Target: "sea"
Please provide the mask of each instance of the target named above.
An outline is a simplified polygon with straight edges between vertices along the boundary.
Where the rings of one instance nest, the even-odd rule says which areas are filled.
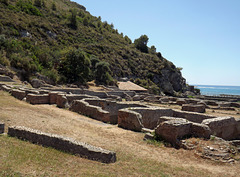
[[[211,85],[194,85],[196,89],[197,88],[200,89],[201,93],[201,95],[215,96],[226,95],[240,95],[240,86],[227,86]]]

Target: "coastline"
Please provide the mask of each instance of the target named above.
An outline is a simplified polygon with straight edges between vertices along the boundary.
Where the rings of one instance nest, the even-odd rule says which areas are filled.
[[[209,96],[213,96],[228,97],[240,97],[240,86],[228,86],[212,85],[204,85],[194,84],[195,88],[200,89],[201,93],[201,95]]]

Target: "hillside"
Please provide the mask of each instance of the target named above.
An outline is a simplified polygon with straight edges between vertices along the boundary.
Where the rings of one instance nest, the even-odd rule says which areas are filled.
[[[101,17],[94,17],[82,6],[74,2],[67,0],[50,0],[46,1],[40,0],[1,0],[0,7],[0,64],[9,67],[17,68],[16,72],[23,78],[20,79],[29,81],[37,72],[50,78],[54,84],[59,83],[84,82],[95,79],[102,81],[108,80],[107,84],[113,84],[114,82],[111,78],[117,79],[123,77],[127,77],[136,83],[149,89],[154,93],[158,93],[162,92],[169,95],[175,95],[186,91],[187,88],[185,79],[181,75],[180,68],[177,68],[174,64],[163,57],[160,52],[157,52],[154,46],[142,48],[137,45],[138,39],[133,43],[128,37],[114,29],[114,25],[106,22],[102,22]],[[77,63],[73,61],[69,64],[68,58],[74,58],[75,56],[83,56],[86,60]],[[96,63],[100,61],[104,61],[108,63],[101,63],[104,69],[98,69]],[[72,78],[68,78],[79,71],[77,67],[84,71]],[[101,78],[98,78],[99,71],[108,73]],[[75,51],[79,52],[75,55]]]

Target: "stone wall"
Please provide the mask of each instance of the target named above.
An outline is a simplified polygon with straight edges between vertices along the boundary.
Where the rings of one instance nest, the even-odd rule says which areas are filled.
[[[5,124],[4,123],[0,123],[0,134],[3,134],[4,132],[4,128]]]
[[[110,117],[110,113],[109,112],[104,110],[100,107],[92,105],[91,105],[85,101],[84,102],[84,98],[83,100],[77,100],[73,101],[72,105],[70,106],[70,110],[78,113],[84,115],[88,116],[97,120],[102,121],[107,123],[109,122],[111,123],[112,121]]]
[[[171,109],[155,107],[151,107],[145,108],[136,107],[134,108],[130,108],[130,110],[138,113],[141,114],[142,118],[142,122],[144,127],[149,129],[153,129],[157,127],[158,123],[160,117],[165,116],[173,116],[173,110]]]
[[[136,131],[141,131],[144,126],[143,126],[142,122],[142,118],[141,114],[138,113],[130,110],[128,109],[121,109],[123,110],[119,110],[118,117],[118,126],[125,129]]]
[[[14,97],[20,100],[23,100],[26,96],[27,95],[25,91],[20,90],[16,89],[13,89],[11,93],[13,97]]]
[[[50,102],[49,95],[47,94],[40,95],[32,94],[28,94],[26,98],[26,101],[30,103],[31,104],[49,104]]]
[[[6,76],[0,75],[0,81],[5,82],[16,82],[14,81],[8,76]]]
[[[173,117],[177,117],[186,119],[190,121],[198,123],[202,123],[203,120],[208,119],[216,118],[215,116],[207,115],[208,114],[197,113],[193,113],[185,111],[173,110]]]
[[[97,106],[102,108],[104,110],[109,112],[110,114],[110,123],[113,124],[117,124],[118,122],[118,110],[125,108],[138,107],[147,107],[146,105],[133,103],[127,103],[112,101],[104,99],[99,99],[93,98],[95,99],[85,99],[83,100],[87,102],[91,105]]]
[[[238,123],[235,118],[231,117],[219,117],[217,118],[204,120],[203,123],[204,124],[208,126],[211,130],[213,135],[217,136],[218,137],[222,138],[226,140],[231,140],[236,138],[239,137],[240,133],[238,130]]]
[[[54,148],[58,150],[81,156],[81,157],[86,158],[92,160],[99,161],[105,163],[112,163],[116,162],[116,153],[114,152],[90,145],[87,144],[82,142],[79,142],[73,139],[51,134],[45,133],[39,131],[24,127],[18,127],[20,126],[16,127],[9,127],[8,130],[8,135],[14,137],[32,142],[32,143]]]

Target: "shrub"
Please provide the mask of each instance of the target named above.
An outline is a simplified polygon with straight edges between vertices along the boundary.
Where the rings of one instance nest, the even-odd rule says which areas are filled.
[[[41,12],[34,6],[29,2],[31,1],[23,1],[21,0],[16,3],[18,4],[16,4],[19,9],[24,12],[31,15],[42,16]]]
[[[85,52],[79,49],[72,49],[67,52],[66,57],[63,58],[61,64],[59,71],[62,74],[67,78],[67,82],[69,83],[79,81],[83,83],[84,84],[87,82],[90,74],[90,61]]]
[[[139,37],[141,38],[136,39],[134,42],[135,47],[142,52],[147,53],[148,53],[148,49],[147,44],[149,39],[147,35],[143,35],[141,36]]]
[[[113,84],[113,79],[111,75],[110,76],[110,72],[109,63],[105,62],[106,61],[102,61],[96,64],[96,66],[95,79],[96,77],[96,83],[100,84],[104,84],[108,85]]]

